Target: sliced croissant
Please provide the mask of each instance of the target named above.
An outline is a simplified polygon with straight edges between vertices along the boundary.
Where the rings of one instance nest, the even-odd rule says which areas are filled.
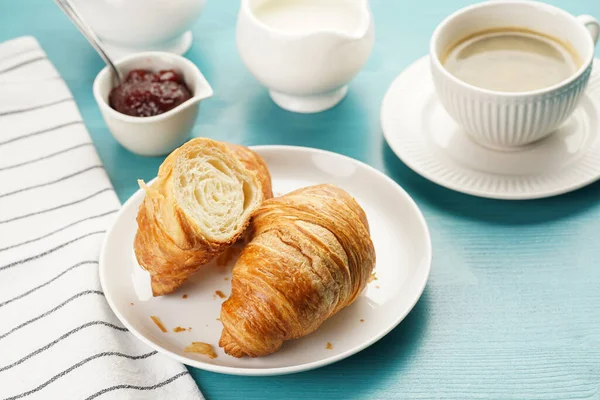
[[[243,163],[246,168],[256,172],[261,182],[263,191],[264,199],[268,199],[273,198],[271,178],[270,173],[264,159],[255,152],[244,146],[235,144],[226,143],[227,147],[232,150],[239,160]]]
[[[203,265],[225,250],[241,236],[248,224],[252,214],[265,198],[263,180],[270,188],[270,177],[267,170],[257,163],[255,168],[247,168],[236,155],[240,150],[210,139],[198,138],[188,142],[169,155],[160,167],[157,178],[150,187],[140,181],[140,186],[146,190],[146,196],[139,209],[137,218],[138,228],[134,243],[135,254],[140,265],[150,273],[152,290],[155,296],[172,292]]]
[[[301,189],[280,197],[265,201],[254,215],[251,225],[252,239],[242,252],[233,270],[231,297],[222,304],[220,318],[224,326],[219,344],[227,354],[237,357],[247,356],[256,357],[270,354],[278,350],[284,341],[299,338],[313,332],[327,319],[343,308],[353,303],[365,287],[375,265],[375,250],[371,240],[366,215],[357,202],[346,192],[332,185],[320,185]]]

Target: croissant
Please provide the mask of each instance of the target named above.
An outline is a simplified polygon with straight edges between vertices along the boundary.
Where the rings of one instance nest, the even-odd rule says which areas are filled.
[[[152,291],[155,296],[167,294],[178,288],[185,280],[202,266],[224,251],[240,237],[248,225],[252,214],[267,196],[272,197],[270,175],[263,160],[257,154],[241,146],[230,145],[203,138],[198,138],[190,141],[171,153],[160,166],[157,179],[148,187],[142,180],[139,185],[147,192],[137,216],[138,229],[134,241],[134,250],[138,263],[150,273]]]
[[[244,165],[248,169],[257,172],[259,178],[261,182],[264,198],[265,200],[273,197],[271,178],[268,168],[264,160],[255,152],[244,146],[235,144],[225,143],[226,147],[230,149]]]
[[[365,287],[375,265],[375,251],[370,236],[368,221],[364,212],[357,202],[346,192],[332,185],[318,185],[297,190],[286,195],[265,201],[255,213],[250,226],[252,239],[243,250],[233,269],[231,296],[222,304],[220,318],[224,328],[218,345],[228,354],[235,357],[249,356],[256,357],[271,354],[280,348],[284,341],[299,338],[312,333],[327,319],[348,305],[352,304]]]

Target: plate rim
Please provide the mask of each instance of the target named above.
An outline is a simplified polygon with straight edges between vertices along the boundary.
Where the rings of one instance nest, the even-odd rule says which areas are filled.
[[[425,242],[425,258],[423,279],[414,283],[418,284],[416,294],[404,313],[399,313],[397,318],[387,327],[379,333],[363,343],[334,356],[324,359],[286,367],[253,368],[233,367],[211,364],[181,356],[153,342],[136,330],[118,310],[113,301],[111,292],[106,290],[107,272],[104,262],[107,245],[117,223],[120,219],[128,206],[141,191],[141,188],[135,192],[124,202],[104,237],[99,257],[99,274],[101,286],[111,310],[124,326],[138,339],[160,353],[178,361],[185,365],[212,372],[231,375],[248,376],[271,376],[292,374],[311,370],[329,365],[347,358],[371,346],[385,336],[400,324],[411,311],[422,296],[430,276],[432,260],[432,247],[431,236],[427,222],[422,212],[412,197],[397,183],[384,173],[361,161],[345,155],[325,150],[302,146],[278,145],[259,145],[248,147],[262,155],[261,151],[269,152],[274,151],[285,151],[309,153],[315,153],[344,159],[384,178],[402,196],[407,200],[410,207],[415,214],[419,223],[423,230]]]
[[[388,125],[392,122],[386,122],[389,105],[386,105],[395,94],[397,83],[410,68],[417,68],[417,64],[426,64],[431,56],[425,55],[413,61],[400,72],[393,80],[386,92],[381,103],[380,112],[380,124],[383,135],[386,142],[398,159],[402,162],[414,172],[433,183],[453,191],[482,198],[501,200],[532,200],[552,197],[575,191],[600,180],[600,168],[595,175],[571,185],[554,188],[548,188],[528,193],[505,192],[503,193],[476,189],[462,186],[447,180],[434,174],[419,166],[417,162],[413,160],[403,151],[402,146],[393,139],[394,132]],[[600,67],[600,59],[594,57],[594,65],[596,68]],[[490,176],[494,174],[489,173],[485,175]],[[591,148],[586,150],[590,152]]]

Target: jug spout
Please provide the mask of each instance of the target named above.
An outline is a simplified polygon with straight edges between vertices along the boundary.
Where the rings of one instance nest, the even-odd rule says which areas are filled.
[[[336,18],[332,20],[331,26],[323,28],[321,31],[316,31],[313,35],[318,36],[336,38],[338,42],[342,42],[357,41],[363,39],[367,36],[372,28],[372,17],[368,0],[337,0],[343,6],[336,12]]]
[[[312,38],[316,39],[336,37],[343,41],[363,39],[368,34],[372,24],[372,19],[368,0],[332,0],[328,1],[318,0],[242,0],[241,11],[258,26],[278,36],[296,39]]]
[[[199,91],[195,92],[193,98],[189,100],[192,100],[198,102],[205,99],[209,98],[213,96],[213,92],[212,88],[208,85],[208,83],[203,84],[205,85],[200,86]]]
[[[355,30],[351,33],[346,36],[351,39],[355,40],[359,40],[363,38],[367,35],[372,24],[372,17],[369,5],[369,0],[348,0],[353,3],[357,9],[358,13],[358,19]]]

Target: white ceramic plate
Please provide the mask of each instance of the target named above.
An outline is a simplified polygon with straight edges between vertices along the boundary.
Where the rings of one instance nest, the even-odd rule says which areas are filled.
[[[335,184],[352,194],[366,211],[370,225],[377,258],[376,272],[377,280],[371,282],[357,301],[327,321],[314,333],[298,340],[286,342],[280,351],[267,357],[236,359],[225,354],[217,345],[223,327],[218,320],[222,299],[214,295],[217,289],[229,296],[231,271],[234,261],[227,267],[208,266],[195,275],[174,294],[156,298],[152,298],[148,274],[136,263],[133,249],[133,241],[137,226],[134,218],[145,193],[139,191],[126,202],[105,239],[100,258],[100,277],[105,295],[112,309],[125,326],[140,339],[152,347],[185,364],[214,372],[243,375],[271,375],[292,373],[320,367],[345,358],[371,345],[400,323],[420,297],[429,275],[431,259],[431,246],[427,225],[419,209],[406,192],[384,174],[358,161],[338,154],[309,148],[280,146],[260,146],[254,148],[266,161],[272,174],[274,193],[279,195],[301,187],[323,183]],[[182,351],[193,341],[212,343],[219,356],[212,360],[203,356]],[[157,315],[168,329],[169,333],[162,333],[149,317]],[[175,333],[171,330],[177,326],[192,327],[191,331]],[[333,349],[326,349],[327,342],[332,343]]]
[[[384,135],[393,152],[409,167],[427,179],[453,190],[477,196],[501,199],[532,199],[552,196],[575,190],[600,179],[600,64],[596,61],[586,92],[579,106],[565,124],[549,137],[518,150],[504,151],[486,148],[472,141],[446,112],[436,96],[431,76],[428,57],[423,57],[407,68],[395,79],[384,98],[381,113],[381,122]]]

